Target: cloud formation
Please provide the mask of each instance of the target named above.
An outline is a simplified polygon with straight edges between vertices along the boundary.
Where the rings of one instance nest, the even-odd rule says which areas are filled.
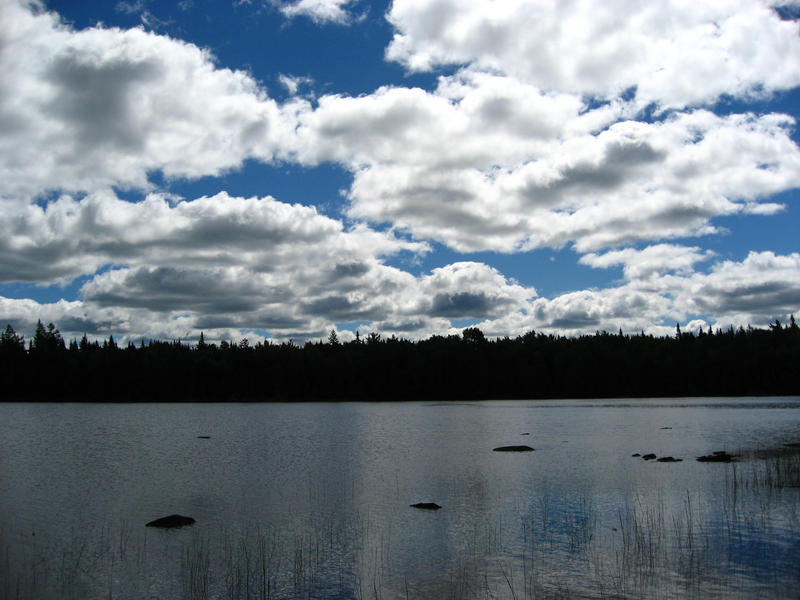
[[[207,48],[143,30],[98,26],[76,31],[35,1],[11,0],[0,4],[0,282],[58,286],[82,278],[79,300],[50,303],[0,297],[0,317],[30,328],[38,318],[55,321],[68,334],[113,332],[124,337],[191,338],[204,329],[211,339],[269,334],[278,339],[315,339],[341,324],[413,337],[456,332],[455,322],[474,320],[490,335],[517,335],[533,329],[572,334],[604,329],[659,332],[689,318],[698,326],[762,323],[800,309],[800,256],[761,250],[741,258],[721,257],[702,247],[704,236],[720,233],[719,216],[777,215],[787,208],[773,196],[800,187],[800,157],[793,116],[755,108],[772,94],[800,86],[800,29],[764,2],[623,3],[448,0],[394,0],[386,16],[395,33],[384,56],[410,71],[440,74],[430,90],[391,83],[356,97],[333,92],[315,98],[301,93],[312,79],[275,74],[291,96],[283,103],[271,98],[252,73],[224,68]],[[245,162],[310,167],[332,162],[350,174],[339,220],[268,194],[240,198],[218,187],[202,197],[183,198],[170,194],[164,182],[216,177],[240,169]],[[569,247],[585,267],[622,269],[622,279],[603,288],[579,289],[548,299],[484,262],[464,258],[420,272],[413,261],[431,251],[435,241],[456,253],[505,253]],[[302,0],[278,5],[285,18],[307,17],[319,24],[353,24],[354,1]],[[142,12],[144,4],[126,2],[118,9]]]
[[[782,20],[770,3],[753,0],[643,3],[632,0],[608,3],[587,1],[509,0],[501,3],[476,0],[400,0],[393,2],[387,17],[396,31],[385,55],[415,71],[427,71],[443,65],[469,65],[482,71],[500,72],[544,90],[608,99],[631,93],[639,107],[656,104],[659,109],[681,109],[687,106],[710,103],[722,95],[747,96],[792,88],[800,84],[800,46],[797,41],[798,23]]]
[[[277,104],[268,98],[248,73],[217,67],[209,52],[189,43],[137,29],[124,30],[95,27],[76,32],[60,22],[56,14],[32,10],[27,4],[14,0],[0,5],[0,35],[4,41],[0,61],[3,79],[0,101],[0,126],[5,133],[0,139],[0,178],[4,183],[1,194],[4,199],[30,199],[50,191],[89,192],[105,187],[149,189],[148,173],[159,170],[164,176],[192,178],[218,174],[240,166],[248,156],[268,161],[286,144],[285,137],[291,134],[291,122],[284,119]]]
[[[383,88],[366,97],[322,96],[316,110],[300,112],[299,159],[309,163],[327,160],[341,161],[355,173],[350,192],[349,216],[377,223],[391,223],[421,239],[434,239],[462,252],[488,250],[507,252],[573,244],[580,252],[638,242],[714,233],[714,217],[742,213],[772,214],[782,207],[764,199],[800,184],[800,150],[791,138],[795,120],[785,115],[748,113],[719,116],[705,109],[674,113],[654,123],[624,118],[624,106],[590,109],[577,98],[550,97],[522,84],[499,82],[494,75],[445,78],[433,94],[419,89]]]
[[[347,10],[347,6],[354,3],[353,0],[296,0],[295,2],[282,4],[280,10],[286,17],[291,18],[299,16],[305,16],[320,24],[329,23],[333,23],[342,25],[349,23],[351,19],[351,15]]]

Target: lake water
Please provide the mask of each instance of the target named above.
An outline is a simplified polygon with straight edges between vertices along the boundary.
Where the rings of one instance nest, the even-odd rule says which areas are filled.
[[[356,598],[709,597],[795,597],[800,583],[800,450],[785,445],[800,442],[800,397],[781,398],[425,403],[173,404],[0,404],[0,598]],[[197,524],[176,530],[145,528],[147,521],[174,513],[192,516]],[[735,464],[697,462],[694,458],[723,450],[741,456]],[[682,462],[662,463],[632,457],[634,453],[676,457]],[[531,445],[535,452],[499,453],[495,446]],[[415,502],[435,502],[443,507],[435,512],[410,508]]]

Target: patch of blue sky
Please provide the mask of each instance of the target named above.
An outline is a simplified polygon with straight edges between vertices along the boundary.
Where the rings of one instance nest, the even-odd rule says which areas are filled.
[[[72,301],[81,300],[80,291],[83,285],[98,274],[108,271],[112,266],[106,265],[93,274],[84,274],[62,284],[41,285],[27,282],[13,282],[0,284],[0,297],[18,299],[35,298],[38,303],[54,303],[60,300]]]
[[[48,8],[57,12],[74,28],[81,29],[101,24],[123,28],[142,26],[177,39],[190,39],[192,43],[211,52],[219,66],[251,73],[272,97],[280,101],[288,97],[287,90],[280,84],[279,75],[313,78],[312,90],[317,96],[330,93],[352,95],[367,94],[384,85],[397,85],[434,89],[441,74],[454,71],[459,66],[453,65],[433,73],[408,73],[401,65],[384,60],[384,52],[394,33],[385,16],[390,4],[384,1],[361,1],[353,7],[354,20],[348,26],[332,24],[321,27],[305,16],[288,20],[269,2],[236,3],[213,0],[194,0],[186,10],[181,10],[177,4],[153,1],[140,3],[140,11],[121,10],[122,2],[93,3],[53,0],[47,3]],[[143,15],[151,15],[150,25],[143,23]]]
[[[474,318],[459,318],[457,319],[450,319],[451,324],[454,328],[461,329],[473,326],[477,324],[482,320]]]
[[[468,261],[483,263],[492,266],[508,279],[513,279],[523,286],[535,288],[539,296],[551,298],[557,295],[580,289],[612,287],[622,276],[622,268],[614,266],[606,269],[597,269],[577,263],[580,256],[569,246],[558,248],[547,248],[511,254],[486,251],[482,252],[459,253],[439,243],[431,242],[432,252],[420,257],[404,255],[389,258],[385,263],[410,272],[416,276],[423,276],[430,273],[433,269],[457,262]]]
[[[352,179],[351,174],[334,163],[324,163],[314,167],[304,167],[289,163],[266,164],[253,160],[247,160],[240,168],[215,177],[210,176],[192,180],[180,179],[166,180],[160,175],[151,178],[159,188],[179,196],[186,200],[193,200],[200,197],[213,195],[223,191],[232,196],[245,197],[262,197],[271,196],[280,202],[316,207],[320,213],[333,218],[343,218],[343,209],[341,191],[348,189]]]
[[[720,259],[725,259],[739,261],[746,257],[750,251],[772,251],[777,254],[790,254],[797,251],[800,237],[800,190],[791,190],[771,197],[769,201],[785,205],[784,210],[772,215],[739,214],[715,218],[713,224],[724,231],[718,234],[685,240],[686,245],[698,245],[716,252]]]
[[[338,330],[345,330],[350,331],[355,334],[358,330],[360,336],[364,337],[365,333],[369,326],[370,321],[358,320],[357,321],[341,322],[336,324]]]

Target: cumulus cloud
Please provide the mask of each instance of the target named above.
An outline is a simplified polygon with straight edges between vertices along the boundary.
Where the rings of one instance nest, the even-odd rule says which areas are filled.
[[[770,251],[758,252],[752,251],[741,261],[725,260],[712,263],[706,271],[697,270],[695,264],[713,260],[714,253],[697,247],[685,247],[667,244],[660,244],[639,250],[631,248],[582,256],[581,262],[600,269],[622,263],[626,281],[618,288],[669,298],[673,314],[680,318],[690,315],[707,315],[718,321],[729,322],[732,318],[738,324],[765,324],[778,316],[784,317],[800,309],[800,254],[777,255]]]
[[[255,272],[242,267],[138,266],[113,269],[94,276],[81,289],[82,301],[44,305],[29,301],[3,299],[0,309],[3,318],[26,327],[41,317],[61,323],[66,334],[79,335],[81,330],[96,332],[113,325],[121,335],[155,337],[166,332],[172,337],[196,337],[201,329],[213,338],[225,338],[231,331],[253,329],[267,330],[276,339],[305,339],[322,336],[337,323],[353,321],[367,322],[365,329],[416,337],[452,331],[451,319],[496,317],[505,312],[523,309],[535,291],[508,280],[493,268],[481,263],[457,263],[418,277],[374,261],[337,263],[334,267],[314,261],[296,261],[292,264],[279,266],[274,272]]]
[[[714,263],[705,271],[696,271],[691,265],[712,259],[711,253],[672,245],[659,245],[642,250],[628,249],[592,256],[583,262],[598,267],[625,264],[625,280],[615,287],[573,291],[550,298],[535,297],[523,308],[477,324],[488,336],[521,335],[532,330],[570,335],[589,334],[599,331],[634,333],[641,331],[655,335],[668,335],[675,331],[675,323],[681,323],[684,331],[745,325],[765,326],[777,318],[785,320],[800,309],[800,254],[778,255],[771,252],[752,252],[742,261],[728,260]]]
[[[797,22],[783,21],[767,2],[743,0],[721,3],[712,1],[643,3],[632,0],[620,2],[557,2],[534,0],[483,2],[479,0],[395,0],[387,16],[396,31],[385,55],[414,71],[428,71],[438,66],[470,64],[483,70],[502,72],[540,88],[601,98],[612,98],[631,91],[639,105],[657,104],[661,108],[679,108],[713,101],[725,93],[737,96],[762,94],[800,85],[800,47]]]
[[[686,279],[676,295],[676,304],[689,314],[708,314],[726,316],[728,320],[736,317],[740,324],[764,325],[778,316],[783,317],[798,310],[800,295],[800,254],[778,255],[770,251],[750,252],[742,262],[724,261],[714,265],[708,274],[694,274]]]
[[[372,331],[418,338],[459,332],[452,324],[453,319],[474,319],[488,337],[524,334],[532,330],[572,335],[606,331],[644,332],[662,335],[674,331],[674,322],[683,322],[685,331],[733,325],[765,325],[777,318],[786,319],[800,308],[800,254],[778,255],[771,252],[751,253],[741,262],[727,260],[711,264],[707,271],[693,271],[688,265],[710,261],[711,256],[694,248],[663,245],[638,251],[630,249],[589,259],[596,267],[625,263],[626,280],[615,287],[568,292],[551,298],[539,297],[533,288],[522,286],[483,263],[459,262],[416,277],[383,264],[339,263],[333,270],[309,268],[299,276],[288,276],[283,287],[277,274],[245,272],[239,267],[207,269],[145,266],[116,269],[102,273],[83,285],[81,301],[40,304],[31,300],[0,299],[0,315],[21,331],[31,330],[37,319],[57,322],[67,335],[112,331],[127,340],[144,336],[163,339],[196,338],[202,329],[210,339],[235,339],[244,331],[268,330],[275,339],[323,339],[336,322],[363,321],[362,332]],[[672,257],[679,263],[670,267],[665,263]]]
[[[418,103],[390,102],[373,114],[368,106],[358,127],[334,127],[342,122],[341,110],[328,121],[324,102],[315,116],[320,152],[335,153],[345,148],[352,152],[355,176],[350,192],[350,216],[379,223],[388,221],[420,238],[438,240],[460,251],[495,250],[507,252],[573,243],[580,252],[628,243],[714,233],[713,218],[738,213],[775,213],[781,205],[759,202],[772,194],[796,187],[800,182],[800,151],[791,138],[793,119],[779,115],[734,115],[723,117],[701,110],[678,114],[656,123],[621,121],[601,131],[537,142],[528,138],[516,150],[513,136],[496,144],[462,112],[461,106],[422,100]],[[352,142],[340,143],[343,130],[354,136]],[[453,129],[456,123],[464,123],[457,134]],[[354,104],[364,105],[365,99],[353,99]]]
[[[282,146],[284,137],[291,132],[276,103],[267,97],[248,73],[216,67],[210,53],[192,44],[137,29],[122,30],[98,27],[75,31],[62,24],[55,13],[33,12],[23,3],[12,1],[0,5],[0,37],[3,41],[0,65],[4,77],[0,94],[0,125],[5,133],[0,139],[2,196],[6,198],[31,198],[51,190],[90,191],[109,186],[148,188],[148,171],[159,170],[169,177],[195,177],[218,174],[238,166],[249,156],[269,161]]]
[[[341,256],[348,259],[354,254],[366,258],[406,251],[417,253],[427,251],[426,244],[404,241],[389,233],[380,233],[359,225],[345,232],[342,223],[319,214],[313,207],[284,204],[272,198],[239,198],[223,193],[190,201],[173,201],[160,194],[152,194],[139,203],[124,202],[109,192],[92,194],[80,200],[65,195],[46,206],[30,205],[8,211],[0,221],[0,265],[0,281],[53,281],[90,273],[103,264],[133,264],[203,266],[244,266],[257,272],[268,272],[291,265],[299,259],[327,262]]]
[[[569,334],[598,330],[658,331],[672,320],[690,319],[697,325],[738,321],[758,324],[797,310],[799,256],[753,253],[740,262],[721,261],[698,245],[680,246],[677,239],[717,233],[716,217],[737,214],[775,215],[785,208],[771,196],[800,186],[800,149],[792,138],[797,123],[790,116],[768,113],[714,114],[712,104],[723,97],[745,102],[800,85],[800,39],[797,22],[783,19],[764,2],[621,3],[443,0],[394,0],[387,16],[396,33],[385,55],[415,72],[456,65],[430,89],[387,86],[357,97],[336,94],[302,98],[306,78],[278,76],[291,98],[282,105],[270,98],[250,73],[223,68],[209,52],[190,43],[144,31],[97,27],[75,31],[35,3],[14,0],[0,4],[0,203],[0,282],[61,283],[85,277],[79,301],[47,304],[0,297],[0,316],[29,328],[40,317],[72,333],[113,331],[127,337],[187,338],[202,330],[219,339],[265,330],[278,338],[311,339],[344,322],[364,323],[366,329],[417,337],[453,331],[453,320],[476,319],[488,335],[514,335],[533,329]],[[243,198],[216,191],[190,201],[163,193],[152,181],[220,175],[250,159],[312,166],[331,161],[345,167],[354,178],[344,195],[346,220],[330,219],[308,206],[286,204],[269,196]],[[580,263],[596,268],[622,267],[624,280],[606,289],[577,290],[548,299],[480,261],[458,261],[417,275],[386,264],[386,257],[429,252],[428,239],[460,252],[531,250],[569,245],[582,255]],[[305,16],[321,23],[351,23],[355,3],[347,0],[302,0],[278,5],[287,17]],[[140,201],[124,202],[112,189],[142,190]],[[145,3],[123,2],[120,10],[145,11]]]
[[[509,281],[497,270],[482,263],[470,262],[461,262],[432,270],[431,274],[422,278],[420,282],[419,305],[413,309],[415,313],[427,314],[432,317],[461,318],[468,317],[482,319],[522,308],[528,299],[536,295],[535,289],[526,288],[513,281]]]
[[[666,273],[675,272],[683,275],[692,273],[696,263],[708,260],[714,256],[713,252],[696,247],[688,247],[669,244],[659,244],[638,250],[632,248],[610,251],[601,254],[589,253],[580,258],[581,263],[597,268],[606,268],[617,265],[623,265],[625,277],[629,280],[639,280]]]
[[[352,16],[347,9],[347,5],[354,4],[353,0],[298,0],[292,3],[284,3],[279,10],[287,17],[292,18],[299,16],[307,17],[318,23],[325,23],[346,24],[351,21]]]

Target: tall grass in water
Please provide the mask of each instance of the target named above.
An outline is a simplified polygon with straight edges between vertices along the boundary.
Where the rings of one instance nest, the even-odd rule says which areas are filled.
[[[719,494],[711,499],[693,490],[675,493],[669,490],[636,495],[620,506],[601,505],[591,496],[574,498],[552,493],[533,495],[514,521],[496,519],[459,526],[458,536],[449,531],[447,561],[432,565],[408,559],[407,531],[357,514],[343,521],[320,509],[282,526],[223,531],[200,527],[174,532],[139,531],[126,524],[96,532],[75,532],[67,545],[55,551],[42,547],[41,534],[13,547],[0,535],[0,599],[81,598],[91,599],[159,597],[224,600],[346,598],[361,600],[528,600],[536,598],[650,598],[679,597],[774,598],[791,597],[800,584],[796,560],[800,546],[800,488],[795,488],[798,456],[784,453],[741,462],[714,466],[720,479]],[[331,501],[320,497],[320,507]]]

